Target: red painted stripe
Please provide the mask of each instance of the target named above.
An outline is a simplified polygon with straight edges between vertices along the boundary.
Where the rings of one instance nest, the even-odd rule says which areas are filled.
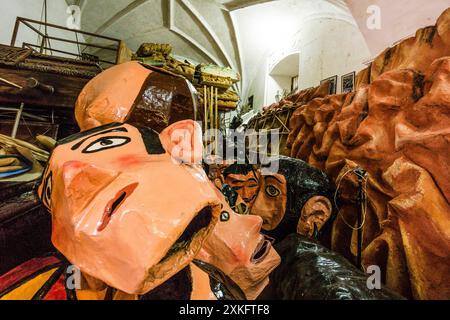
[[[64,272],[59,278],[55,284],[54,284],[46,295],[43,300],[68,300],[65,287],[65,283]]]
[[[38,258],[34,258],[18,266],[0,277],[0,292],[2,292],[18,283],[42,269],[49,266],[59,263],[61,260],[54,256],[47,256],[49,257]]]

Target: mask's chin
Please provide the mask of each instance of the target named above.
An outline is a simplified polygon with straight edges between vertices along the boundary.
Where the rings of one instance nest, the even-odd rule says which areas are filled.
[[[248,300],[255,300],[269,283],[269,274],[280,264],[280,257],[272,246],[274,239],[264,235],[261,235],[260,241],[256,246],[248,264],[235,269],[231,272],[230,277],[232,279],[240,286]]]
[[[211,232],[217,223],[220,212],[220,206],[217,204],[209,204],[200,210],[185,229],[182,234],[168,250],[163,258],[155,265],[147,271],[147,275],[141,288],[135,293],[140,294],[145,294],[158,286],[186,267],[194,258],[202,247],[204,241]]]

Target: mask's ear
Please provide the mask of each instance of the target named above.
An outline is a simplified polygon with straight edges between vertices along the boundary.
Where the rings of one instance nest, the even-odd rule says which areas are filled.
[[[184,163],[197,164],[201,163],[203,156],[203,152],[202,133],[200,125],[196,122],[192,120],[184,120],[175,123],[163,130],[160,134],[161,143],[165,150],[176,160]]]
[[[318,233],[330,218],[332,213],[332,205],[329,199],[323,196],[314,196],[307,201],[303,207],[301,212],[301,216],[298,223],[297,228],[297,233],[301,234],[305,236],[313,237],[318,234]]]

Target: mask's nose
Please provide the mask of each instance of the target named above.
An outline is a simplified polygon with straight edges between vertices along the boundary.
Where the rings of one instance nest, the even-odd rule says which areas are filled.
[[[248,188],[244,186],[241,190],[242,190],[242,196],[243,200],[248,201],[250,198],[250,193],[251,193],[249,189],[250,188]]]
[[[62,176],[64,184],[64,191],[66,199],[71,202],[72,208],[76,211],[80,210],[86,206],[97,194],[117,177],[118,173],[113,171],[95,167],[89,164],[77,161],[72,161],[64,163],[62,170]]]
[[[248,234],[251,236],[255,235],[260,233],[262,227],[263,221],[261,217],[254,215],[240,215],[241,223],[248,230]]]

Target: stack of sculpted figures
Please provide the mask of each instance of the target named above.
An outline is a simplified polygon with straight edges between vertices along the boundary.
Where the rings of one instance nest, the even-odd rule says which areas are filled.
[[[53,245],[58,252],[44,257],[37,257],[18,266],[0,277],[0,299],[255,299],[259,297],[282,299],[397,299],[402,298],[387,289],[371,290],[366,285],[366,275],[341,256],[325,248],[314,239],[322,236],[332,220],[331,187],[325,174],[301,161],[287,158],[273,159],[280,163],[280,171],[265,175],[253,170],[260,196],[243,196],[251,208],[252,215],[235,213],[226,200],[233,195],[244,206],[235,180],[224,197],[219,191],[227,185],[209,181],[201,163],[203,156],[202,132],[198,123],[190,119],[175,121],[172,114],[174,108],[184,108],[186,118],[195,116],[195,101],[186,101],[186,97],[193,96],[182,79],[135,62],[116,66],[104,72],[87,84],[77,101],[76,116],[82,131],[59,141],[53,151],[39,187],[39,197],[51,216]],[[235,165],[225,179],[239,179],[239,172],[249,173]],[[166,126],[153,129],[150,124],[161,116],[166,120]],[[81,271],[81,280],[77,283],[69,274],[75,267]],[[135,81],[123,81],[135,74]],[[281,260],[275,249],[282,253]]]

